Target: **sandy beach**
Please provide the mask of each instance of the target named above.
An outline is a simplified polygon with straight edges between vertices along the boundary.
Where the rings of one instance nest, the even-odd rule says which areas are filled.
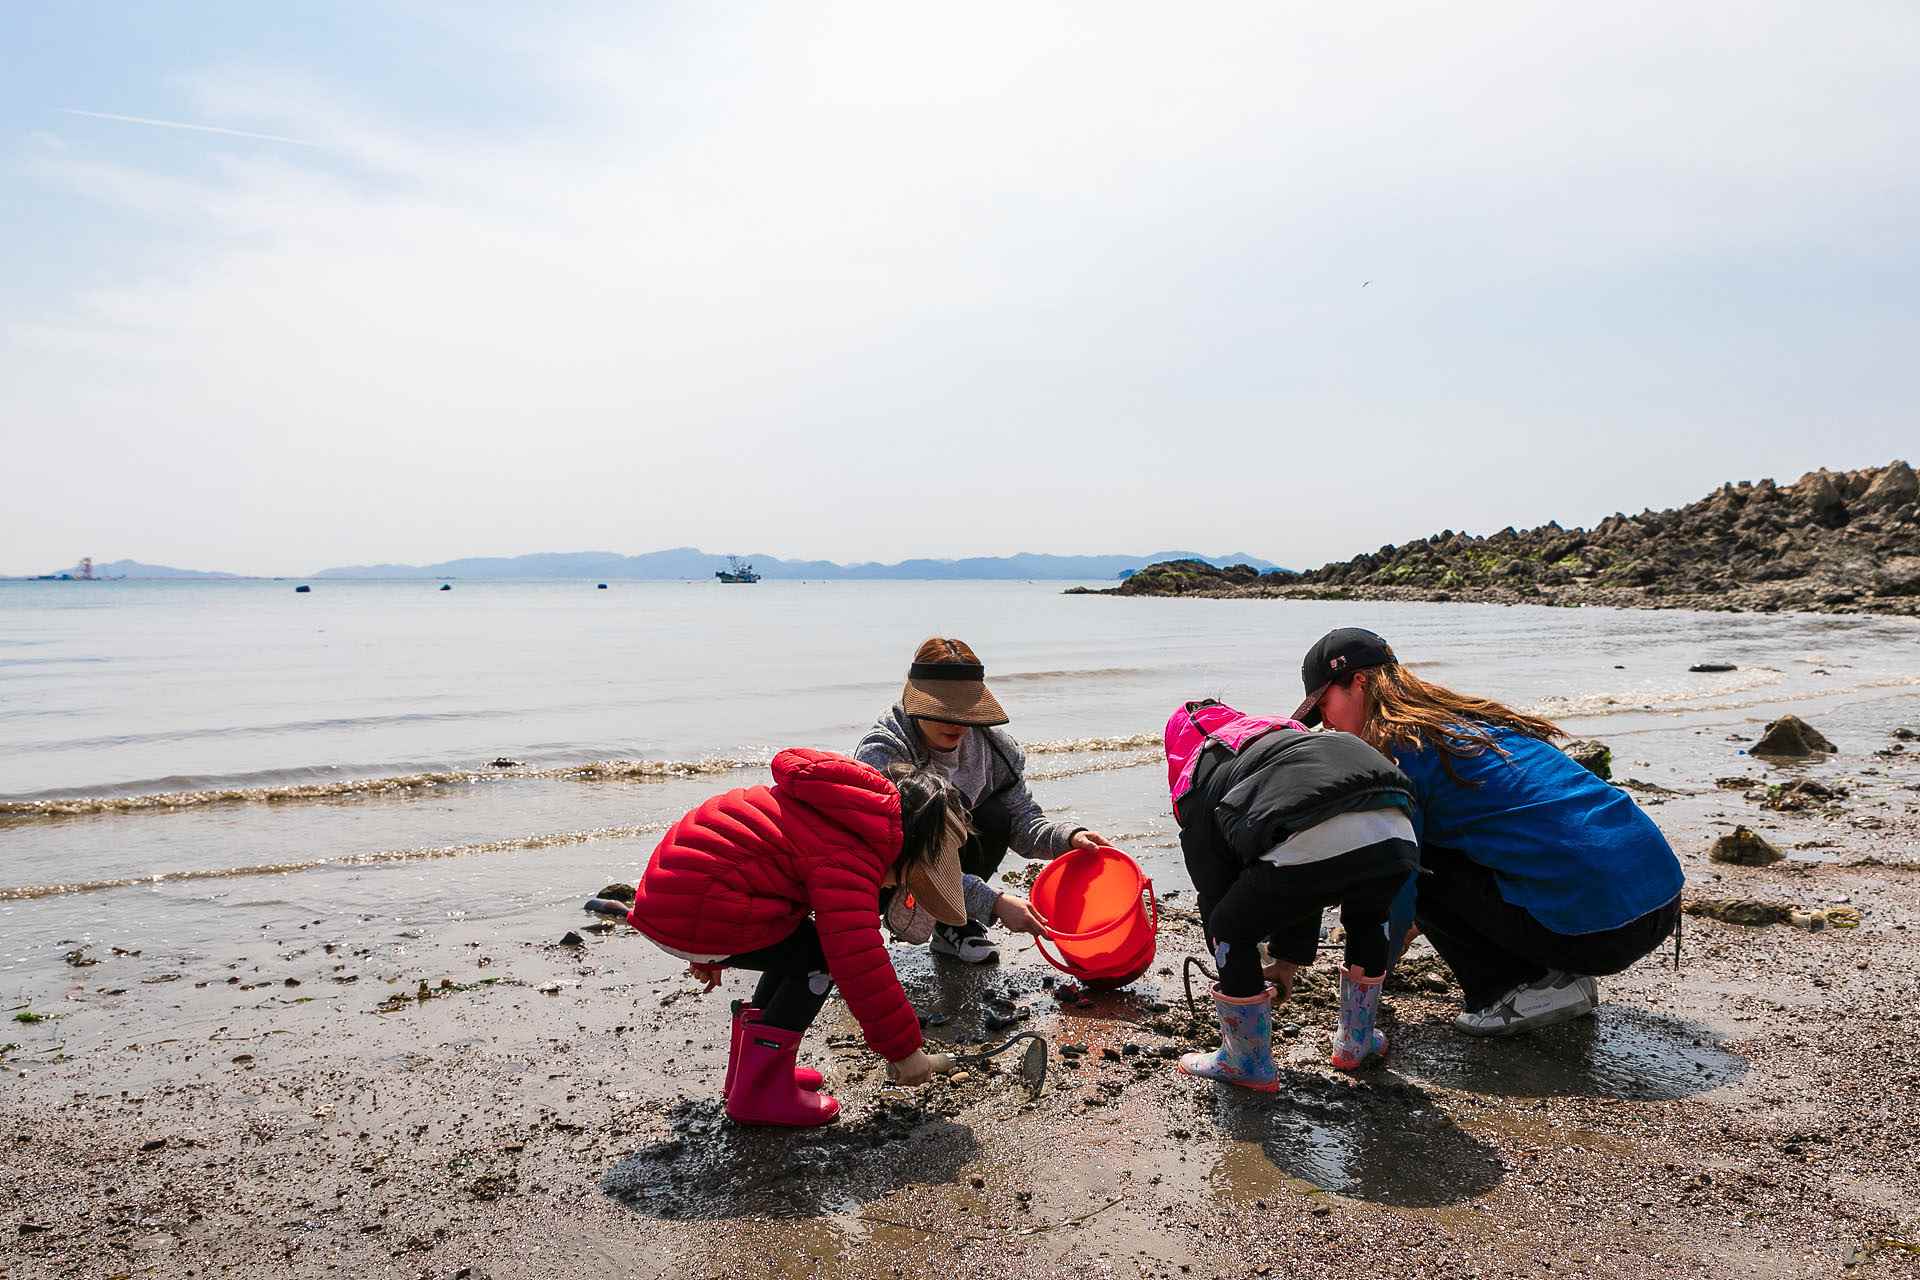
[[[1033,1102],[1011,1075],[988,1068],[918,1091],[889,1087],[837,1001],[802,1049],[847,1105],[840,1123],[819,1133],[741,1132],[718,1109],[727,1003],[745,979],[702,996],[672,961],[629,930],[568,909],[531,923],[408,929],[288,919],[216,958],[75,949],[58,1005],[8,1010],[0,1114],[0,1275],[27,1278],[208,1275],[514,1277],[1300,1275],[1354,1269],[1377,1276],[1873,1276],[1920,1270],[1920,1070],[1912,1046],[1920,981],[1920,750],[1895,736],[1910,705],[1888,698],[1877,736],[1810,763],[1765,766],[1727,745],[1727,768],[1639,794],[1682,855],[1692,897],[1858,908],[1858,928],[1753,927],[1689,917],[1677,973],[1670,947],[1604,984],[1597,1018],[1510,1042],[1467,1042],[1447,1026],[1456,1007],[1444,968],[1418,943],[1388,995],[1394,1051],[1388,1066],[1350,1080],[1324,1065],[1331,958],[1276,1017],[1286,1069],[1279,1094],[1260,1098],[1177,1076],[1169,1056],[1209,1035],[1186,1018],[1178,964],[1199,949],[1188,891],[1163,833],[1154,856],[1165,909],[1155,970],[1128,990],[1062,1003],[1052,971],[1024,946],[982,970],[896,947],[896,961],[933,1038],[963,1047],[987,1041],[986,1014],[1013,1006],[1054,1044],[1050,1079]],[[1707,845],[1738,823],[1762,832],[1790,856],[1766,868],[1709,863]],[[1845,789],[1845,798],[1787,810],[1766,807],[1770,785],[1802,778]],[[1616,750],[1616,778],[1651,772],[1636,745]]]

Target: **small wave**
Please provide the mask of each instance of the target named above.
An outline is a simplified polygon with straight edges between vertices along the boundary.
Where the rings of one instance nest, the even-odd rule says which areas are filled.
[[[1154,674],[1153,669],[1133,667],[1103,667],[1095,668],[1006,673],[991,674],[990,683],[995,684],[1082,679],[1112,678]]]
[[[1049,769],[1029,770],[1026,775],[1027,781],[1048,781],[1069,778],[1098,772],[1130,769],[1163,763],[1164,757],[1158,751],[1109,759],[1100,759],[1077,765],[1067,765]]]
[[[1572,718],[1641,710],[1685,710],[1686,705],[1702,699],[1772,687],[1784,682],[1785,673],[1768,668],[1755,668],[1705,687],[1630,690],[1617,693],[1597,693],[1548,697],[1527,708],[1527,713],[1551,718]]]
[[[169,730],[147,733],[18,742],[9,745],[12,751],[96,750],[136,745],[149,745],[252,736],[273,736],[306,732],[359,731],[373,728],[502,719],[522,714],[508,709],[489,710],[400,713],[374,716],[330,718],[235,726],[220,726]]]
[[[155,793],[29,800],[0,801],[0,820],[24,820],[166,811],[229,804],[267,804],[402,795],[448,787],[533,779],[596,781],[663,781],[724,774],[764,764],[764,760],[711,758],[679,761],[608,760],[554,768],[425,771],[401,775],[274,786],[216,788]]]
[[[1021,745],[1028,755],[1066,754],[1132,750],[1162,746],[1163,740],[1161,733],[1139,733],[1131,735],[1112,737],[1086,737],[1069,739],[1032,741],[1022,740]]]
[[[605,839],[632,838],[666,831],[666,823],[649,823],[533,835],[473,843],[380,851],[321,858],[223,868],[201,868],[78,882],[0,887],[0,902],[23,901],[121,888],[154,886],[162,884],[287,874],[322,869],[378,866],[463,857],[470,855],[548,849]]]
[[[1676,714],[1736,710],[1760,706],[1814,701],[1855,693],[1889,689],[1920,687],[1920,675],[1893,677],[1737,700],[1723,700],[1718,695],[1771,689],[1785,678],[1782,673],[1772,672],[1772,678],[1742,685],[1659,694],[1593,695],[1545,700],[1528,709],[1530,713],[1557,719],[1587,718],[1641,712],[1672,715]]]

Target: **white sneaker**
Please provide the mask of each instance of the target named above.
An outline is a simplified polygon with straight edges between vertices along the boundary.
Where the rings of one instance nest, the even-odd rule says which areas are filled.
[[[1511,1036],[1593,1014],[1598,1004],[1597,981],[1593,978],[1554,970],[1534,982],[1519,985],[1486,1009],[1462,1013],[1453,1021],[1455,1029],[1465,1034],[1487,1037]]]
[[[997,961],[999,956],[996,944],[986,933],[984,926],[973,922],[963,926],[936,925],[930,943],[931,950],[936,954],[951,956],[970,964],[983,964]]]

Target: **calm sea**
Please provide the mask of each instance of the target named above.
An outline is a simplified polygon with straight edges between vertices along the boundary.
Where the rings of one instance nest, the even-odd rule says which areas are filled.
[[[1625,773],[1659,783],[1699,782],[1741,764],[1730,740],[1782,709],[1800,710],[1835,738],[1882,731],[1920,706],[1920,627],[1907,620],[1409,604],[1121,599],[1063,596],[1061,583],[812,583],[454,582],[321,582],[299,595],[291,582],[0,584],[0,971],[44,962],[58,944],[93,939],[193,948],[299,910],[417,924],[551,910],[639,869],[663,826],[708,792],[762,780],[769,755],[788,744],[847,749],[895,696],[910,651],[927,634],[959,635],[978,649],[1024,743],[1040,800],[1130,846],[1178,882],[1157,751],[1159,725],[1180,700],[1212,694],[1260,712],[1287,712],[1299,696],[1298,656],[1330,626],[1373,626],[1429,678],[1559,716],[1572,730],[1612,740]],[[1700,661],[1735,663],[1731,674],[1689,674]]]

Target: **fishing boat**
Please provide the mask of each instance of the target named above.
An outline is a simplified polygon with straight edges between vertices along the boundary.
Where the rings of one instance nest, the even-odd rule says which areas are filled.
[[[754,571],[751,564],[736,556],[729,556],[727,569],[715,571],[715,576],[721,583],[755,583],[761,580],[761,575]]]

